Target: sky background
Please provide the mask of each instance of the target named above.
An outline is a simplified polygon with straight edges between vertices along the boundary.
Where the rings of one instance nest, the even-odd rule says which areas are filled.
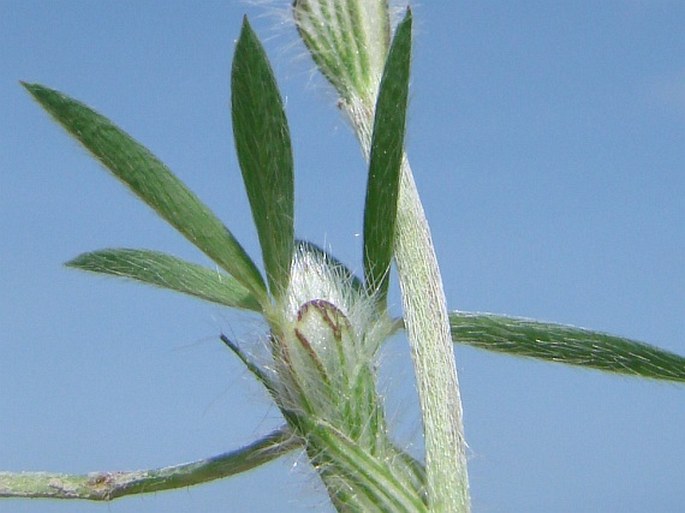
[[[65,269],[61,264],[82,252],[107,247],[142,247],[161,250],[206,265],[207,259],[107,174],[54,124],[18,85],[19,80],[39,82],[71,94],[115,121],[167,163],[222,219],[256,260],[259,250],[233,148],[229,109],[229,70],[242,15],[247,13],[265,44],[286,103],[296,162],[296,233],[327,247],[351,267],[360,269],[365,166],[350,130],[335,108],[335,96],[315,72],[290,23],[282,16],[290,2],[271,1],[268,7],[240,2],[64,2],[0,0],[0,299],[0,470],[86,471],[149,468],[197,459],[240,447],[280,425],[278,410],[217,337],[223,331],[251,347],[261,329],[257,318],[156,289]],[[641,340],[685,354],[685,2],[618,0],[561,2],[425,2],[415,5],[415,44],[407,146],[431,226],[450,308],[517,315],[593,328]],[[475,513],[682,512],[685,500],[685,388],[523,360],[457,347]],[[189,489],[121,499],[111,504],[0,500],[1,513],[333,512],[306,459],[292,455],[242,476]],[[420,429],[405,339],[397,337],[383,351],[381,385],[399,442],[420,452]]]

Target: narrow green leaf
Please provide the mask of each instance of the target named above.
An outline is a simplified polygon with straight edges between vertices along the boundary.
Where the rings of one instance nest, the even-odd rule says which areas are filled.
[[[685,382],[685,357],[658,348],[641,342],[575,327],[496,315],[453,312],[449,315],[453,341],[492,351],[501,352],[516,356],[529,357],[555,362],[591,368],[603,371],[669,381]]]
[[[409,9],[404,19],[398,26],[389,52],[379,90],[374,119],[364,217],[364,270],[367,288],[371,291],[378,292],[383,303],[387,294],[389,279],[388,275],[392,258],[400,174],[403,152],[410,66],[412,17]]]
[[[274,381],[259,365],[252,361],[249,355],[242,350],[237,344],[228,338],[225,334],[221,334],[220,339],[241,361],[246,367],[274,398],[277,397],[278,385]]]
[[[225,273],[181,260],[175,257],[154,251],[131,249],[107,249],[83,254],[66,263],[67,266],[91,272],[106,274],[130,279],[187,294],[212,302],[232,307],[256,311],[261,311],[260,303],[252,293],[231,276]]]
[[[24,84],[24,86],[43,108],[120,180],[162,217],[220,266],[253,292],[260,302],[266,302],[265,286],[256,266],[238,242],[216,216],[160,161],[148,150],[107,119],[83,104],[59,92],[37,84]]]
[[[288,284],[294,241],[294,208],[293,161],[289,131],[281,98],[270,66],[263,48],[250,26],[245,17],[235,52],[231,76],[233,129],[237,154],[260,241],[265,269],[272,295],[277,298],[284,292]]]
[[[240,449],[197,461],[161,468],[131,471],[97,472],[85,474],[68,474],[41,472],[0,472],[0,498],[41,498],[104,501],[108,501],[125,496],[183,488],[243,473],[273,460],[302,446],[302,441],[287,428],[283,427]]]

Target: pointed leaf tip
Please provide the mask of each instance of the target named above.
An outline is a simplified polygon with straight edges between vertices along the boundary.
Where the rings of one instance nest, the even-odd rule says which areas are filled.
[[[487,350],[504,353],[514,356],[527,357],[625,375],[685,383],[685,357],[641,342],[600,332],[570,326],[491,314],[483,314],[463,312],[451,312],[450,319],[453,342],[463,343]]]
[[[250,290],[261,303],[265,303],[266,289],[261,276],[254,263],[231,233],[206,205],[158,159],[146,148],[109,120],[82,103],[60,92],[38,84],[24,84],[24,86],[48,113],[75,139],[79,141],[97,160],[170,224],[208,256]]]
[[[369,290],[380,295],[381,301],[385,302],[389,281],[389,270],[393,254],[393,248],[398,196],[403,155],[410,68],[411,48],[411,16],[409,12],[396,30],[386,62],[378,93],[372,138],[364,218],[364,268],[366,283]]]
[[[261,305],[251,292],[242,285],[232,276],[222,272],[185,261],[169,255],[155,251],[120,248],[121,249],[107,249],[83,254],[66,263],[66,266],[90,272],[99,273],[129,279],[186,294],[208,301],[231,307],[261,312]]]
[[[270,289],[273,296],[278,298],[287,288],[294,245],[294,193],[293,162],[290,135],[281,97],[270,65],[263,47],[245,17],[235,51],[231,76],[231,97],[233,128],[236,150],[253,217],[257,230]]]

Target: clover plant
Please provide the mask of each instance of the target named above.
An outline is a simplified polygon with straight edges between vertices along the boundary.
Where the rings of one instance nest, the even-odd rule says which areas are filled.
[[[260,314],[268,327],[269,362],[258,362],[225,334],[217,335],[269,393],[282,414],[285,425],[273,433],[241,449],[192,463],[152,470],[71,475],[44,473],[0,473],[0,497],[33,497],[102,500],[192,485],[244,472],[301,447],[324,484],[334,507],[340,512],[467,513],[470,505],[460,399],[452,343],[467,344],[487,350],[654,379],[685,382],[685,358],[642,343],[573,327],[488,314],[448,312],[430,234],[403,145],[410,74],[412,15],[409,9],[392,33],[387,1],[296,0],[293,9],[296,26],[319,69],[339,94],[339,107],[350,121],[369,164],[363,230],[363,276],[358,276],[326,250],[295,237],[293,160],[289,130],[277,84],[264,50],[246,17],[236,45],[231,75],[231,109],[235,146],[262,253],[263,273],[224,224],[162,162],[105,117],[67,95],[38,84],[23,83],[29,94],[109,171],[216,264],[214,270],[155,251],[123,248],[92,251],[67,262],[68,267],[122,277],[194,296],[207,301]],[[385,341],[400,329],[406,329],[414,363],[424,429],[425,462],[418,461],[392,442],[382,400],[376,388],[378,353]],[[402,294],[403,318],[393,318],[387,308],[387,293],[394,261]]]

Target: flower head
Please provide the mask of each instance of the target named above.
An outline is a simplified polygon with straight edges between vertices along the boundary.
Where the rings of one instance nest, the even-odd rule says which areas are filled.
[[[379,347],[391,332],[391,322],[386,314],[379,311],[375,297],[368,294],[357,278],[342,264],[314,245],[307,243],[298,243],[293,258],[289,285],[281,306],[282,310],[272,325],[273,356],[278,377],[277,400],[284,409],[331,422],[340,427],[346,426],[358,436],[371,419],[378,416],[380,411],[376,395],[373,365]]]

